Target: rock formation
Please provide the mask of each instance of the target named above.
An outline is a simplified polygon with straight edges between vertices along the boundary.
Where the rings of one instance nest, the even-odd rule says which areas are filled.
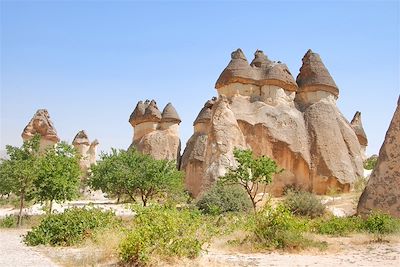
[[[359,214],[367,214],[374,210],[379,210],[388,213],[393,216],[400,217],[400,97],[399,97],[396,110],[388,130],[386,134],[384,142],[380,150],[377,164],[372,173],[369,179],[366,187],[360,198],[357,209]]]
[[[256,50],[254,60],[249,64],[242,51],[238,49],[232,53],[231,60],[216,82],[218,98],[207,102],[194,122],[194,134],[189,140],[183,155],[181,169],[185,171],[185,182],[187,188],[195,197],[225,173],[226,168],[236,165],[232,153],[234,147],[251,148],[256,155],[266,155],[277,161],[278,165],[286,170],[275,177],[271,189],[274,194],[280,195],[286,185],[294,185],[323,195],[330,187],[345,191],[349,190],[352,183],[358,175],[362,175],[361,149],[356,136],[348,121],[344,118],[335,105],[339,90],[318,55],[309,50],[303,58],[303,64],[296,82],[285,64],[271,61],[262,51]]]
[[[31,139],[35,134],[39,134],[41,136],[40,143],[40,151],[44,151],[47,147],[53,146],[60,141],[59,137],[57,136],[57,132],[51,120],[50,119],[50,115],[46,109],[39,109],[24,129],[22,133],[22,137],[24,141]]]
[[[80,163],[80,167],[85,176],[91,165],[96,163],[97,153],[97,147],[99,143],[97,139],[95,139],[91,144],[86,133],[84,130],[82,130],[78,132],[73,140],[72,144],[81,156]]]
[[[354,131],[355,132],[361,147],[361,153],[363,161],[364,161],[367,159],[366,152],[366,148],[368,144],[368,140],[365,132],[363,128],[361,117],[361,112],[357,111],[354,116],[351,122],[351,125]]]
[[[145,102],[139,101],[131,115],[129,121],[134,129],[133,141],[130,147],[135,147],[138,151],[151,155],[156,159],[161,159],[176,160],[179,165],[180,160],[180,151],[181,147],[179,135],[179,125],[181,121],[178,114],[172,104],[168,103],[161,114],[155,101],[146,100]]]

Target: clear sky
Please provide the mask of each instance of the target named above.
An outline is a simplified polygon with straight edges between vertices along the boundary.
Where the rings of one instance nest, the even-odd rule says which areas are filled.
[[[264,50],[270,59],[286,63],[294,76],[297,76],[304,53],[310,48],[319,53],[340,89],[338,105],[343,114],[350,120],[357,110],[361,111],[364,127],[369,139],[368,155],[378,152],[393,114],[400,91],[399,82],[399,1],[356,1],[350,2],[294,1],[188,2],[84,1],[11,1],[1,0],[1,134],[0,150],[7,144],[18,145],[22,144],[21,133],[37,109],[44,108],[48,110],[61,139],[71,142],[77,132],[82,129],[86,130],[90,139],[98,138],[101,150],[108,150],[112,147],[126,148],[131,144],[132,128],[127,121],[138,100],[155,99],[161,110],[168,102],[172,102],[181,117],[181,137],[184,145],[193,132],[192,123],[206,100],[216,95],[214,83],[229,61],[231,52],[240,46],[250,62],[256,49]]]

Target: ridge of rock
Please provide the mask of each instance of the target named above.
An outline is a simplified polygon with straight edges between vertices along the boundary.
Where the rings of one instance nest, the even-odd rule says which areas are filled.
[[[361,112],[357,111],[354,116],[351,122],[351,125],[354,131],[355,132],[360,143],[360,145],[367,146],[368,144],[368,140],[365,132],[363,128],[361,117]]]

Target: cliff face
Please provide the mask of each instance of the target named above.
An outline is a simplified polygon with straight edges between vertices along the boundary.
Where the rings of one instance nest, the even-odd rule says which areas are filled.
[[[360,198],[357,209],[358,213],[363,214],[367,214],[374,210],[380,210],[393,216],[400,217],[400,98],[399,96],[397,107],[388,130],[386,134],[384,142],[380,150],[377,164],[372,173],[365,189]]]
[[[176,160],[179,165],[180,159],[180,155],[181,145],[179,135],[179,124],[181,121],[175,109],[170,102],[167,104],[162,113],[159,110],[155,101],[146,100],[145,102],[139,101],[131,115],[129,121],[134,129],[134,134],[132,143],[130,147],[134,147],[140,152],[151,155],[156,159]]]
[[[218,98],[207,102],[194,123],[195,132],[188,142],[182,158],[181,169],[185,171],[186,176],[185,181],[188,189],[195,197],[205,190],[225,172],[226,168],[236,164],[233,155],[233,148],[251,148],[256,155],[267,155],[276,161],[286,171],[276,176],[270,188],[274,194],[280,195],[286,185],[294,185],[321,194],[335,188],[342,191],[348,191],[357,176],[362,175],[361,147],[353,128],[336,107],[336,101],[339,91],[335,83],[318,55],[310,50],[305,55],[296,83],[286,65],[279,62],[270,61],[261,51],[257,50],[253,61],[249,64],[242,51],[238,49],[231,54],[232,59],[217,81]]]

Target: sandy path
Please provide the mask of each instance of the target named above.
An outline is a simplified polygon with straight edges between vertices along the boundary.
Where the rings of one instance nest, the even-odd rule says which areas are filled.
[[[58,265],[53,263],[47,258],[22,243],[21,235],[25,234],[26,230],[5,230],[1,229],[0,232],[0,266],[5,267],[16,267],[14,266],[23,267],[53,267]]]

